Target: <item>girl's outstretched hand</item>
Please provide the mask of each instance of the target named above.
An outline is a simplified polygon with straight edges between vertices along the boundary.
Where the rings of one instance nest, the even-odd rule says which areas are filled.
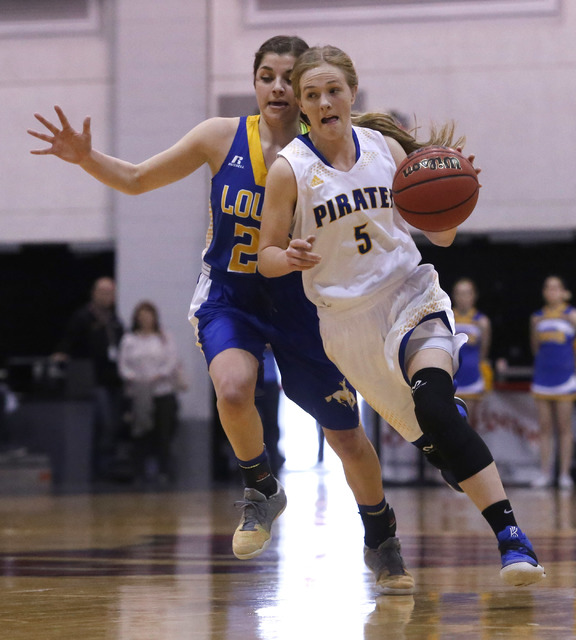
[[[50,134],[39,132],[30,129],[26,131],[32,136],[50,144],[49,148],[32,150],[30,154],[39,155],[54,155],[70,163],[79,164],[89,155],[92,149],[91,139],[90,116],[84,119],[82,132],[78,132],[71,127],[63,111],[58,105],[54,107],[62,128],[60,129],[38,113],[34,114],[35,118],[46,127]]]

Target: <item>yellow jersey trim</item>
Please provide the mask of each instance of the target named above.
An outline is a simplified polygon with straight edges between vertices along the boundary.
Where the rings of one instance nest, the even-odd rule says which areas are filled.
[[[250,159],[255,182],[257,186],[265,187],[267,175],[267,169],[264,160],[259,132],[259,123],[260,115],[247,116],[246,122],[246,126],[250,155]]]

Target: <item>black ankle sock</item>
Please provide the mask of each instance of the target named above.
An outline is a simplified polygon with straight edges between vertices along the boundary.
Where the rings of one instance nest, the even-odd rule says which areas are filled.
[[[364,542],[368,548],[375,549],[383,542],[389,538],[394,536],[396,531],[396,518],[393,510],[384,499],[380,504],[372,506],[366,505],[358,505],[359,510],[363,523],[365,531]]]
[[[253,488],[264,494],[267,498],[277,492],[277,483],[272,473],[266,450],[265,448],[263,452],[260,456],[248,461],[244,461],[237,459],[244,483],[247,488]]]
[[[518,526],[509,500],[502,500],[491,505],[482,511],[482,514],[496,535],[508,526]]]

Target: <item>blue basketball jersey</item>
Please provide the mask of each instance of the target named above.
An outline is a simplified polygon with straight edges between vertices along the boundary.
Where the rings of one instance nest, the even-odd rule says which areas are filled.
[[[258,127],[260,116],[241,117],[233,142],[224,162],[212,180],[210,204],[211,220],[207,235],[207,246],[203,256],[203,267],[190,308],[189,319],[196,328],[198,341],[208,364],[222,351],[234,348],[248,351],[262,364],[265,345],[270,344],[277,362],[285,394],[324,426],[331,429],[349,429],[357,427],[359,419],[355,391],[324,353],[316,308],[304,295],[301,272],[293,272],[279,278],[266,279],[257,272],[257,256],[264,191],[267,174]]]
[[[212,178],[210,205],[210,224],[207,234],[207,246],[203,258],[208,268],[206,275],[215,280],[234,281],[238,279],[260,278],[257,272],[257,257],[264,190],[267,173],[261,146],[258,128],[259,116],[240,117],[239,126],[227,156],[220,169]]]

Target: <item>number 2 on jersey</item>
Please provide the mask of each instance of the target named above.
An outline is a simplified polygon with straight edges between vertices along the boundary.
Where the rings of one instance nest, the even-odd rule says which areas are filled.
[[[243,239],[234,245],[228,267],[228,271],[240,273],[256,273],[257,263],[257,256],[259,241],[259,229],[236,223],[234,229],[234,237]]]

